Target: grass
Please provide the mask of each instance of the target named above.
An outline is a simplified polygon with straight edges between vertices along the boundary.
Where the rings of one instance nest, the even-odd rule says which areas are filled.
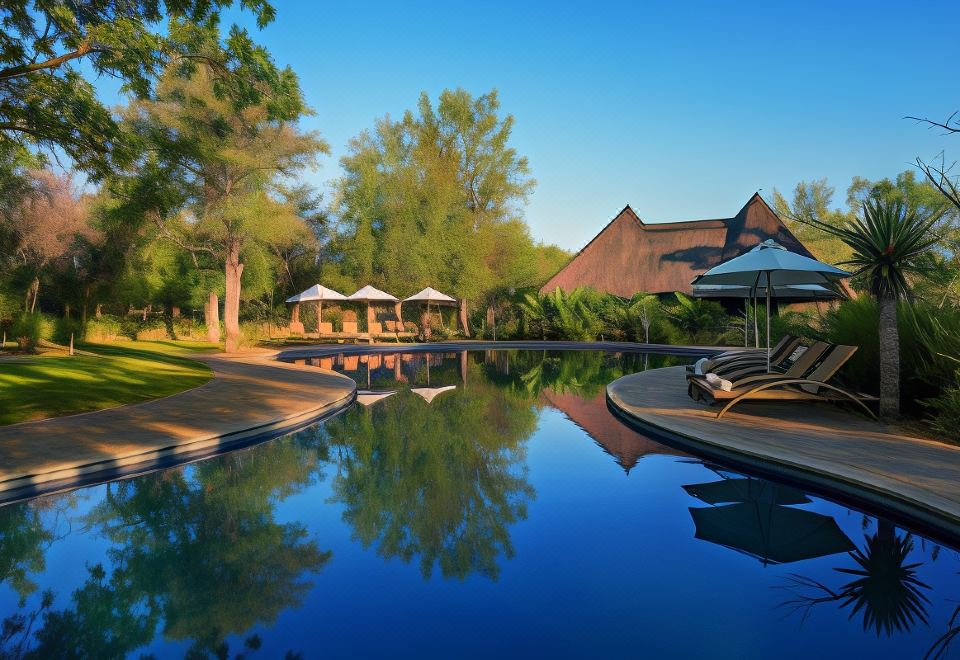
[[[76,347],[85,354],[70,356],[60,353],[17,357],[8,362],[0,361],[0,425],[108,408],[163,397],[198,386],[210,380],[213,372],[207,365],[185,357],[195,352],[217,350],[217,345],[199,342],[147,341],[125,341],[108,344],[87,344]]]

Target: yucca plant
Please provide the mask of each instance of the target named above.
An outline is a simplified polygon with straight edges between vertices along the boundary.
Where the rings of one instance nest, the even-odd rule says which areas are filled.
[[[853,256],[840,264],[853,267],[855,276],[865,282],[866,288],[877,300],[879,305],[880,391],[880,413],[886,416],[898,416],[900,404],[899,387],[900,364],[897,301],[911,298],[911,280],[929,275],[932,260],[927,252],[938,243],[939,237],[931,231],[939,216],[923,217],[900,202],[887,200],[869,200],[863,204],[861,216],[838,227],[814,220],[807,222],[839,238],[853,250]]]

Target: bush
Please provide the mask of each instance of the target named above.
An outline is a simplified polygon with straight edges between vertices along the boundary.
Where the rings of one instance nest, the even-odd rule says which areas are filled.
[[[75,341],[81,341],[84,337],[84,324],[78,319],[69,319],[64,317],[60,317],[54,322],[53,339],[56,343],[63,345],[69,344],[72,335]]]
[[[21,350],[33,352],[41,341],[49,341],[53,339],[55,321],[38,313],[21,312],[14,320],[11,330],[12,337],[18,344]]]
[[[84,330],[84,338],[86,341],[99,342],[108,342],[116,340],[123,332],[122,320],[118,317],[110,315],[102,315],[102,317],[89,319]]]
[[[930,421],[934,430],[941,435],[941,439],[955,441],[960,441],[960,387],[955,386],[944,389],[941,395],[924,403],[933,412]]]

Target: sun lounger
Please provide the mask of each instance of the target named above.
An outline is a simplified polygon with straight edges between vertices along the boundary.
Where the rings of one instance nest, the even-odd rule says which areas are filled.
[[[704,390],[721,389],[725,386],[732,390],[752,383],[751,378],[755,376],[784,376],[794,378],[806,378],[834,346],[825,342],[816,342],[804,351],[801,356],[784,371],[768,373],[765,364],[752,365],[719,374],[707,374],[701,375],[691,374],[687,375],[688,387],[688,394],[697,401],[706,397]],[[723,385],[710,383],[716,381],[718,377],[730,385]],[[702,386],[709,383],[712,388]]]
[[[871,396],[846,390],[828,382],[858,349],[854,346],[835,345],[829,348],[825,356],[803,375],[795,375],[802,367],[793,368],[782,374],[754,374],[730,382],[730,389],[710,383],[706,378],[692,379],[690,385],[702,397],[714,403],[726,402],[716,417],[721,418],[728,410],[741,401],[748,399],[785,401],[800,400],[825,401],[851,401],[858,405],[871,416],[876,417],[864,402],[877,400]],[[803,362],[806,352],[796,363]]]
[[[728,351],[709,358],[703,358],[693,365],[688,365],[687,371],[691,373],[703,374],[711,372],[716,373],[719,368],[733,362],[744,361],[755,361],[761,359],[766,361],[766,349],[743,349],[745,350]],[[776,345],[771,348],[771,364],[782,362],[787,357],[791,355],[801,344],[800,338],[787,334]]]

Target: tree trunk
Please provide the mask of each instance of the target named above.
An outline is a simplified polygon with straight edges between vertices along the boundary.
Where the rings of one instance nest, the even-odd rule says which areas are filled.
[[[34,313],[36,305],[40,283],[38,278],[35,277],[32,281],[28,289],[25,304],[25,311],[29,311],[30,313]]]
[[[217,293],[213,291],[209,291],[208,300],[204,309],[204,319],[207,329],[207,341],[213,343],[219,343],[220,339],[219,302]]]
[[[468,302],[465,298],[460,301],[458,317],[464,336],[468,338],[472,336],[468,318]]]
[[[225,272],[226,278],[226,286],[224,307],[225,349],[228,353],[239,351],[240,345],[239,310],[241,287],[241,279],[244,266],[240,261],[240,244],[235,240],[230,243],[227,256]]]
[[[95,309],[95,317],[98,318],[98,319],[102,317],[102,303],[97,303]]]
[[[900,398],[899,386],[900,370],[899,339],[897,320],[897,301],[895,297],[887,295],[879,298],[879,312],[880,390],[880,415],[887,417],[899,416]]]

